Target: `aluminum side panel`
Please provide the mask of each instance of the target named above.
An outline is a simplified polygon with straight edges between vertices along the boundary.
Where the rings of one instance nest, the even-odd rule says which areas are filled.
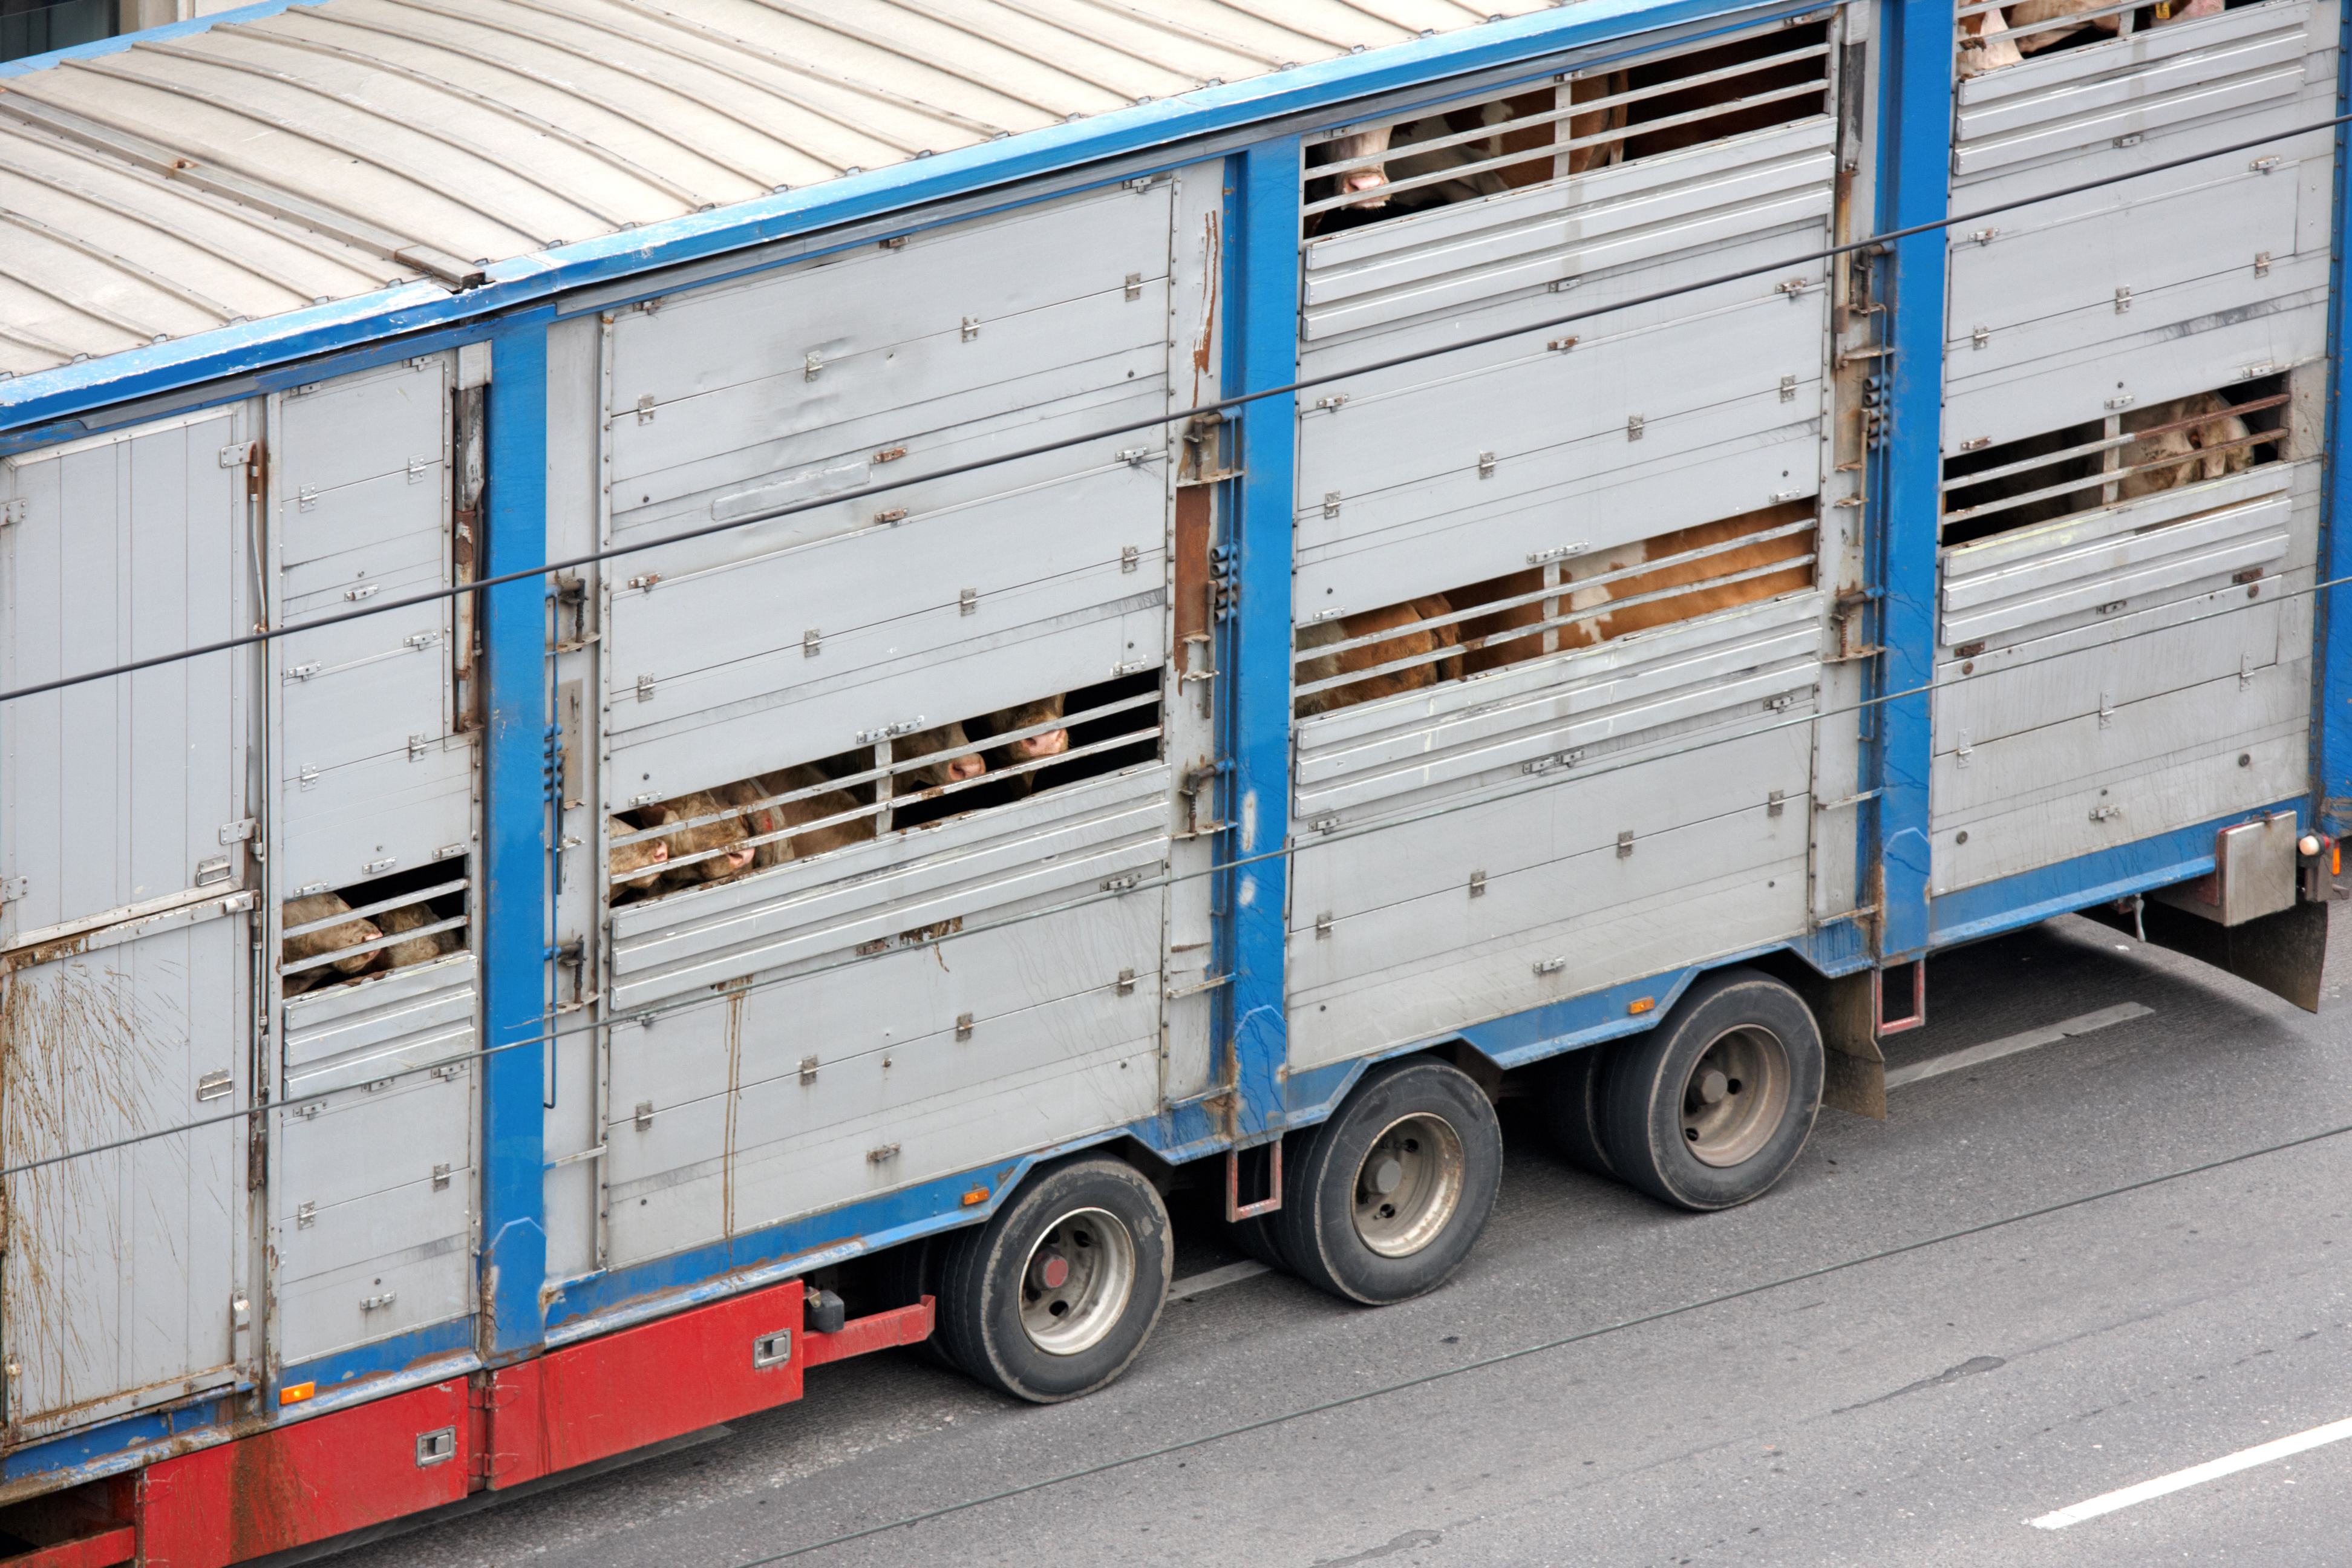
[[[0,1046],[10,1067],[0,1143],[10,1164],[130,1140],[135,1142],[7,1176],[5,1269],[9,1355],[16,1364],[9,1421],[23,1437],[48,1436],[221,1385],[250,1373],[251,1338],[233,1335],[232,1299],[247,1289],[247,1129],[236,1120],[173,1133],[165,1131],[250,1103],[247,921],[241,915],[220,917],[84,952],[0,977]],[[217,1094],[203,1081],[221,1074]]]
[[[241,649],[0,704],[0,942],[202,886],[243,884],[247,853],[236,825],[256,814],[247,795],[255,653]],[[0,501],[12,520],[0,526],[0,685],[14,689],[251,632],[255,616],[242,444],[257,435],[252,406],[237,405],[12,458],[0,467]]]
[[[350,1089],[280,1119],[272,1191],[272,1244],[278,1314],[274,1344],[283,1362],[296,1363],[469,1313],[473,1309],[474,1073],[465,1064],[441,1074],[420,1074],[380,1088]]]
[[[1764,805],[1668,829],[1621,858],[1613,847],[1588,851],[1496,880],[1475,904],[1454,889],[1334,923],[1333,935],[1319,941],[1310,932],[1291,937],[1290,1065],[1296,1069],[1342,1060],[1729,952],[1795,935],[1805,928],[1807,828],[1798,809],[1776,819]]]

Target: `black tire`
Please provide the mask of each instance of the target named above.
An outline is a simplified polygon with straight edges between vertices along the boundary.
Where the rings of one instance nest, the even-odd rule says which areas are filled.
[[[1562,1156],[1578,1168],[1604,1176],[1614,1174],[1601,1133],[1601,1094],[1612,1048],[1607,1044],[1573,1050],[1547,1063],[1537,1076],[1537,1090],[1541,1110],[1552,1142]]]
[[[1166,1211],[1156,1190],[1134,1167],[1106,1154],[1080,1156],[1039,1171],[983,1226],[956,1234],[946,1246],[938,1299],[937,1335],[955,1365],[983,1385],[1034,1403],[1054,1403],[1091,1393],[1117,1378],[1138,1354],[1164,1305],[1172,1263],[1172,1237]],[[1056,1258],[1065,1270],[1050,1289],[1041,1283]]]
[[[1502,1150],[1499,1127],[1491,1105],[1471,1078],[1447,1063],[1416,1057],[1370,1068],[1331,1118],[1314,1130],[1286,1173],[1286,1204],[1277,1214],[1280,1251],[1294,1273],[1336,1296],[1363,1304],[1382,1306],[1421,1295],[1442,1285],[1464,1261],[1486,1223],[1499,1186]],[[1390,1186],[1375,1188],[1383,1164]]]
[[[1804,1002],[1790,987],[1754,970],[1735,968],[1703,976],[1651,1033],[1618,1044],[1601,1092],[1602,1138],[1614,1174],[1664,1203],[1696,1211],[1718,1210],[1752,1200],[1776,1183],[1800,1153],[1818,1113],[1823,1074],[1823,1050],[1818,1027]]]

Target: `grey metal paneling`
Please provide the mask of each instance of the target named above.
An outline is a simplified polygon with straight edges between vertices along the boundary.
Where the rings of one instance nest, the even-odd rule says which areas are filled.
[[[307,889],[336,887],[467,853],[472,839],[473,754],[470,740],[455,732],[452,606],[446,601],[290,634],[270,644],[269,663],[279,731],[272,752],[277,789],[275,887],[282,899]],[[450,356],[443,353],[305,386],[275,400],[271,540],[278,576],[276,610],[284,626],[453,582]]]
[[[248,763],[253,652],[241,649],[0,704],[0,942],[171,896],[245,882]],[[244,446],[258,435],[254,405],[240,404],[0,459],[0,686],[18,687],[249,633],[256,618]]]
[[[474,1078],[469,1064],[458,1063],[374,1087],[352,1089],[302,1105],[279,1118],[271,1193],[276,1353],[289,1364],[468,1314],[473,1309]]]
[[[851,965],[795,979],[760,977],[614,1038],[606,1163],[612,1258],[635,1261],[1150,1115],[1157,1106],[1159,899],[1140,894],[934,945],[912,942]]]
[[[1962,177],[2038,158],[2071,154],[2207,119],[2294,97],[2303,86],[2309,56],[2310,5],[2294,0],[2152,27],[2101,43],[2055,52],[1959,81],[1952,167]],[[2084,165],[2076,163],[2065,184],[2090,177]]]
[[[1948,550],[1942,559],[1939,638],[1945,647],[1977,642],[2006,642],[2093,610],[2146,606],[2151,601],[2227,580],[2243,570],[2272,567],[2288,553],[2290,467],[2273,463],[2234,475]]]
[[[1119,880],[1159,874],[1168,859],[1169,770],[1155,764],[709,888],[614,910],[612,1003],[622,1009],[669,1002],[648,1027],[618,1030],[611,1047],[605,1141],[612,1258],[635,1260],[1149,1114],[1157,1107],[1162,900],[1143,891],[1062,909]]]
[[[1342,834],[1328,843],[1309,831],[1296,858],[1290,911],[1291,1062],[1314,1066],[1576,994],[1708,952],[1735,950],[1803,929],[1812,740],[1799,718],[1813,707],[1821,671],[1822,595],[1809,591],[1619,638],[1596,647],[1297,721],[1295,815],[1311,828]],[[1678,889],[1690,903],[1677,921],[1658,917]],[[1344,830],[1377,822],[1379,836],[1358,843]]]
[[[11,1427],[22,1438],[40,1437],[223,1386],[253,1374],[254,1344],[236,1329],[236,1299],[248,1294],[247,1130],[241,1120],[168,1131],[250,1103],[247,893],[92,933],[59,957],[0,973],[0,1045],[8,1070],[0,1107],[0,1154],[9,1165],[103,1148],[5,1177],[5,1278]]]
[[[285,1003],[283,1041],[286,1095],[292,1097],[379,1082],[415,1069],[445,1064],[475,1049],[478,999],[477,962],[472,952],[457,952],[421,964],[299,995]]]
[[[2291,0],[2159,24],[2120,37],[2047,53],[1959,83],[1954,205],[2002,209],[1952,228],[1947,318],[1945,451],[2028,436],[2129,406],[2146,406],[2314,360],[2326,352],[2333,144],[2324,132],[2287,136],[2334,109],[2334,7]],[[2269,132],[2278,140],[2235,154],[2165,168],[2211,143],[2243,142]],[[2103,179],[2111,183],[2020,206],[2021,200]]]
[[[2313,571],[2317,464],[2273,463],[1946,551],[1930,792],[1934,890],[1944,893],[2272,802],[2304,790],[2311,604],[2295,591]]]
[[[2306,791],[2310,664],[2308,657],[2261,667],[2073,720],[1936,757],[1929,785],[1936,804],[1931,889],[1939,894],[2277,801]]]
[[[1289,947],[1289,1064],[1300,1068],[1356,1057],[1727,952],[1780,940],[1805,929],[1811,739],[1800,725],[1709,748],[1710,768],[1671,755],[1585,780],[1570,775],[1521,798],[1496,800],[1360,842],[1305,843],[1297,855]],[[1627,854],[1616,836],[1633,832]]]
[[[1835,128],[1825,115],[1699,148],[1591,171],[1531,189],[1456,205],[1313,239],[1304,248],[1303,335],[1310,342],[1472,303],[1503,293],[1669,257],[1761,231],[1822,224],[1832,211]]]
[[[1299,721],[1296,723],[1296,816],[1306,821],[1355,822],[1401,805],[1458,790],[1497,784],[1589,759],[1700,725],[1720,724],[1761,712],[1801,712],[1810,706],[1820,674],[1822,595],[1808,591],[1622,637],[1594,647]]]

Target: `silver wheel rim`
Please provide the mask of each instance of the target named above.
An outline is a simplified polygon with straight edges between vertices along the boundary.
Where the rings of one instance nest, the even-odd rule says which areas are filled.
[[[1465,1163],[1461,1138],[1452,1126],[1435,1115],[1413,1114],[1392,1122],[1374,1139],[1357,1173],[1353,1188],[1355,1226],[1360,1238],[1376,1254],[1391,1258],[1408,1257],[1426,1247],[1446,1229],[1458,1209],[1465,1184]]]
[[[1099,1343],[1123,1318],[1134,1290],[1137,1269],[1135,1242],[1126,1225],[1108,1211],[1089,1207],[1070,1212],[1052,1222],[1031,1248],[1021,1276],[1021,1320],[1030,1342],[1047,1354],[1066,1356],[1080,1353]]]
[[[1702,1163],[1719,1168],[1738,1166],[1755,1157],[1770,1142],[1784,1117],[1790,1099],[1793,1071],[1786,1047],[1771,1031],[1752,1024],[1728,1030],[1713,1041],[1695,1064],[1682,1090],[1679,1123],[1687,1149]]]

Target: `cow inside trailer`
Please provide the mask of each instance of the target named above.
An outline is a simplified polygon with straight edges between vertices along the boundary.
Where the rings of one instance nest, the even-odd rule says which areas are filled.
[[[1086,1394],[1145,1354],[1171,1269],[1166,1192],[1220,1184],[1237,1243],[1346,1300],[1377,1305],[1441,1287],[1474,1247],[1501,1177],[1496,1097],[1531,1090],[1566,1157],[1683,1208],[1730,1207],[1769,1191],[1825,1105],[1885,1114],[1878,1039],[1924,1017],[1927,952],[2066,910],[2091,909],[2314,1005],[2326,904],[2339,896],[2329,527],[2338,6],[2305,0],[2158,7],[1921,5],[1528,7],[1456,32],[1357,13],[1360,54],[1213,0],[1106,22],[1127,63],[973,18],[921,59],[750,0],[711,0],[728,26],[583,1],[439,12],[331,1],[2,72],[0,195],[27,237],[0,303],[0,1146],[1,1528],[87,1561],[235,1562],[525,1481],[801,1396],[808,1366],[915,1342],[1019,1399]],[[1873,239],[1927,211],[1949,230]]]

